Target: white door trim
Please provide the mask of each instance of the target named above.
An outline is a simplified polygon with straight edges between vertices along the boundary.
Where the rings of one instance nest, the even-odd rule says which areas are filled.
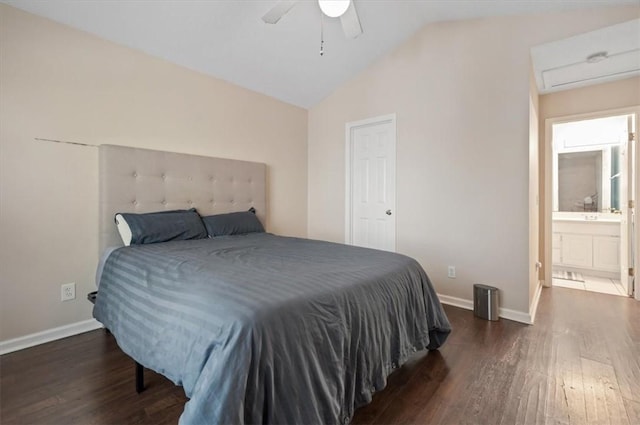
[[[552,286],[552,219],[553,203],[552,168],[553,164],[552,131],[552,125],[567,122],[621,115],[636,114],[636,133],[638,133],[638,123],[640,116],[640,106],[633,106],[631,107],[619,108],[586,113],[549,118],[545,119],[545,132],[544,183],[545,189],[544,197],[545,201],[544,216],[544,250],[545,278],[544,286]],[[637,164],[636,171],[636,179],[640,171],[640,154],[637,150],[633,153]],[[640,249],[636,248],[634,265],[637,272],[640,262]],[[640,242],[640,229],[636,222],[635,246],[637,247]],[[635,298],[640,301],[640,293],[636,271],[635,289]],[[636,184],[635,193],[635,202],[637,206],[640,195],[640,185]]]
[[[396,163],[397,153],[396,154],[397,136],[396,113],[385,115],[346,123],[345,128],[345,192],[345,244],[352,244],[352,176],[352,165],[351,161],[352,157],[352,138],[353,130],[360,127],[376,124],[383,124],[390,123],[393,128],[393,136],[391,140],[394,154],[393,162]],[[396,214],[396,199],[394,199],[392,210]]]

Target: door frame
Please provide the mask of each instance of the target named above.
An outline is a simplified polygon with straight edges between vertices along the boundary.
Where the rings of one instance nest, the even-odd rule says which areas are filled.
[[[544,195],[545,202],[544,215],[544,262],[545,266],[544,281],[544,287],[552,287],[552,236],[553,188],[553,175],[552,171],[553,163],[552,125],[561,123],[623,115],[636,114],[636,138],[635,147],[632,154],[635,158],[631,159],[636,163],[636,179],[640,172],[640,155],[638,151],[638,131],[640,116],[640,106],[631,106],[633,107],[618,108],[586,113],[563,116],[545,119]],[[640,199],[640,185],[636,184],[634,196],[635,207],[635,235],[631,234],[631,238],[635,238],[635,246],[634,265],[636,272],[636,279],[634,279],[634,295],[636,300],[640,300],[640,286],[637,277],[637,271],[640,264],[640,227],[637,221],[638,216],[637,211],[638,199]],[[632,178],[629,177],[629,184]]]
[[[346,123],[345,128],[345,244],[352,245],[352,232],[353,228],[352,223],[352,169],[353,131],[357,128],[381,124],[391,124],[393,128],[391,142],[393,150],[392,160],[396,165],[396,179],[397,177],[397,134],[396,113],[393,113],[384,115]],[[395,252],[397,238],[397,218],[395,222],[393,247]],[[397,194],[397,190],[394,198],[392,210],[396,215]],[[397,179],[396,181],[396,187],[397,189]]]

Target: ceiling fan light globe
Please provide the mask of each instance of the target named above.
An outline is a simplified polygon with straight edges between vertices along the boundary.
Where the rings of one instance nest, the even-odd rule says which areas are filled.
[[[318,0],[319,6],[322,12],[329,17],[335,18],[339,17],[345,13],[349,6],[351,0]]]

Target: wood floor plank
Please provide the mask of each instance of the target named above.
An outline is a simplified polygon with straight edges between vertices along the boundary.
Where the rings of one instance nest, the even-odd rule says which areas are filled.
[[[628,418],[613,367],[602,363],[582,358],[581,362],[585,387],[585,398],[587,409],[587,419],[588,423],[622,425],[628,424]]]
[[[513,403],[508,403],[500,423],[505,425],[512,424],[537,424],[544,423],[545,419],[545,410],[547,377],[539,372],[535,371],[523,371],[522,375],[514,377],[514,384],[510,390],[508,399],[513,399]]]
[[[600,424],[640,424],[640,303],[631,299],[563,288],[543,289],[535,326],[529,326],[506,320],[490,322],[473,317],[472,312],[445,305],[454,329],[447,343],[438,351],[418,353],[388,378],[386,388],[374,395],[371,403],[358,409],[353,419],[353,424],[549,424],[566,425],[595,423]],[[144,372],[148,389],[140,394],[135,393],[134,364],[118,347],[113,337],[101,329],[6,355],[0,356],[0,421],[3,425],[46,424],[96,424],[176,424],[187,400],[182,389],[161,376],[149,371]]]
[[[544,423],[547,413],[547,398],[548,372],[552,353],[548,353],[547,348],[555,348],[551,345],[552,333],[540,332],[541,328],[535,327],[526,327],[521,332],[521,350],[517,354],[517,366],[514,373],[507,398],[515,401],[507,404],[501,422],[505,425],[517,423],[522,424],[535,424]]]
[[[640,394],[640,357],[636,356],[630,356],[629,353],[640,353],[640,342],[635,342],[631,339],[631,335],[626,335],[628,336],[616,339],[610,338],[608,342],[612,345],[611,350],[611,362],[616,373],[616,377],[620,388],[621,394],[624,398],[631,399],[636,395]],[[640,324],[636,324],[636,327],[640,328]]]
[[[630,424],[640,424],[640,402],[624,398],[623,400],[625,407],[625,412],[626,410],[628,420]]]
[[[575,339],[564,338],[557,341],[558,347],[558,358],[555,368],[555,375],[559,378],[561,390],[570,424],[586,424],[588,416],[587,411],[587,402],[580,353]]]
[[[554,424],[571,425],[571,417],[568,406],[561,380],[553,376],[549,376],[547,380],[544,409],[545,411],[543,424]]]

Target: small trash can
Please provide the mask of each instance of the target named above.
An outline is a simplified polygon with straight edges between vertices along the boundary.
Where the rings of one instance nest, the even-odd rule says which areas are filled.
[[[494,321],[499,321],[499,289],[491,286],[479,284],[474,284],[474,315],[483,319]]]

